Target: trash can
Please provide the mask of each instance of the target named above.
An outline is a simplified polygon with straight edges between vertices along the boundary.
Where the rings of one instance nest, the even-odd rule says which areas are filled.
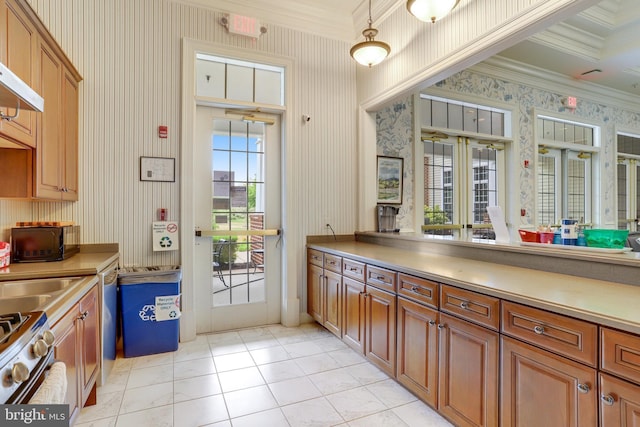
[[[124,357],[133,357],[173,351],[178,349],[179,336],[180,294],[181,270],[180,266],[152,266],[150,267],[133,267],[120,270],[118,279],[119,301],[121,312],[121,321]]]

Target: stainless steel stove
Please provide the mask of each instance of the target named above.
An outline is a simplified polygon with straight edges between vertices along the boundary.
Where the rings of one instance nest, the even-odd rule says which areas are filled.
[[[39,311],[27,313],[11,313],[0,315],[0,374],[2,381],[0,389],[0,403],[10,404],[27,403],[44,379],[46,370],[53,363],[53,350],[54,336],[50,329],[46,313]]]

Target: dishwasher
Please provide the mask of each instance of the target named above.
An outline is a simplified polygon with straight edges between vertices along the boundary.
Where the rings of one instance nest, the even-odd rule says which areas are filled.
[[[97,381],[98,385],[105,384],[116,360],[117,324],[117,296],[118,262],[116,261],[103,270],[98,274],[100,279],[99,286],[102,304],[101,352],[101,371]]]

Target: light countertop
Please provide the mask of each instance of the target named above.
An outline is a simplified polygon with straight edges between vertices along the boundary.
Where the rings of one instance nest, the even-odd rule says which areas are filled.
[[[309,247],[410,274],[508,300],[525,304],[634,333],[640,334],[640,286],[624,284],[500,264],[432,253],[427,253],[356,241],[344,241],[342,242],[316,243],[308,245]],[[637,283],[640,285],[640,274]]]

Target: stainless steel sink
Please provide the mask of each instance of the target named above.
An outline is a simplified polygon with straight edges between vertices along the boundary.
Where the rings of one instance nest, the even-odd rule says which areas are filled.
[[[52,293],[54,293],[65,289],[82,279],[77,277],[73,277],[69,278],[37,279],[0,283],[0,297],[11,297],[37,295]]]
[[[0,313],[25,312],[33,311],[45,305],[51,297],[51,295],[31,295],[28,296],[4,298],[0,298]]]

